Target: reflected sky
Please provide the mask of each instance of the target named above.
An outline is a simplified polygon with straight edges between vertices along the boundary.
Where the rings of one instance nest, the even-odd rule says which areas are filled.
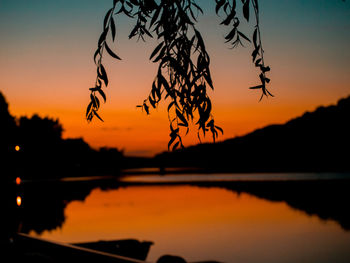
[[[340,226],[331,220],[324,221],[315,216],[309,216],[302,212],[293,209],[283,202],[273,202],[257,198],[246,193],[239,194],[222,188],[201,188],[194,186],[134,186],[105,191],[95,188],[84,201],[71,201],[64,210],[66,220],[61,228],[51,231],[44,231],[41,237],[64,242],[77,242],[131,238],[155,242],[151,249],[147,260],[154,261],[162,255],[169,254],[180,255],[189,261],[214,260],[225,262],[350,262],[350,252],[347,247],[350,242],[350,233],[342,230]]]
[[[230,182],[235,181],[286,181],[319,180],[329,180],[350,179],[350,173],[220,173],[198,174],[188,174],[169,174],[165,176],[161,175],[154,174],[139,176],[141,175],[127,176],[121,178],[121,182],[138,183],[169,183],[192,182],[222,182],[226,181]]]

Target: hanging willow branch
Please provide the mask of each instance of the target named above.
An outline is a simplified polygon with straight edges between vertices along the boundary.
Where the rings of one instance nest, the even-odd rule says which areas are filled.
[[[242,11],[243,15],[248,23],[250,19],[250,10],[252,6],[253,8],[256,23],[252,38],[253,40],[254,49],[251,55],[252,56],[252,60],[256,67],[260,69],[259,77],[261,82],[262,83],[249,89],[261,89],[262,93],[260,100],[265,96],[273,96],[267,89],[266,84],[270,82],[270,79],[266,77],[266,72],[270,71],[270,66],[265,66],[264,59],[264,51],[262,45],[260,29],[259,22],[259,11],[258,0],[241,0],[243,6]],[[225,19],[220,23],[226,26],[232,26],[231,31],[225,36],[226,42],[230,42],[233,48],[239,45],[243,45],[243,41],[252,42],[245,34],[238,30],[240,22],[236,12],[237,6],[236,0],[216,0],[216,12],[218,15],[220,11],[223,11],[225,15]]]
[[[102,88],[103,84],[107,87],[109,82],[107,74],[105,69],[102,63],[102,59],[104,50],[105,50],[113,57],[120,60],[120,57],[116,55],[108,45],[106,41],[107,36],[110,31],[114,42],[115,38],[116,32],[115,22],[113,18],[113,15],[115,11],[116,5],[118,1],[114,1],[113,8],[109,9],[104,19],[103,30],[98,41],[98,46],[96,52],[95,50],[94,59],[95,64],[97,67],[97,75],[95,83],[95,86],[89,89],[91,91],[90,96],[90,102],[87,107],[86,113],[86,117],[88,121],[92,120],[95,115],[98,118],[103,121],[97,112],[100,106],[100,102],[96,92],[103,98],[104,102],[106,102],[106,96]]]
[[[218,131],[223,132],[221,128],[215,125],[212,113],[212,104],[207,92],[207,88],[214,89],[209,67],[210,61],[202,36],[195,26],[198,14],[203,14],[203,10],[198,6],[194,0],[163,0],[157,2],[153,0],[113,0],[113,6],[107,13],[104,20],[104,29],[99,39],[97,49],[94,56],[95,63],[97,67],[97,75],[95,87],[91,88],[91,100],[87,108],[86,117],[89,122],[95,116],[102,120],[97,113],[100,105],[96,92],[106,101],[106,97],[101,86],[108,87],[108,79],[106,71],[102,64],[103,51],[106,50],[113,58],[120,59],[106,42],[107,35],[111,34],[113,42],[116,34],[115,22],[113,16],[119,14],[124,14],[136,20],[136,24],[130,33],[129,38],[136,37],[145,41],[145,37],[151,37],[155,34],[158,40],[158,44],[150,55],[150,60],[158,64],[158,69],[148,96],[139,107],[149,115],[151,107],[155,109],[163,97],[170,101],[167,108],[170,125],[170,137],[168,148],[176,149],[183,146],[181,135],[183,133],[187,134],[189,130],[189,123],[194,121],[198,129],[197,136],[200,140],[200,132],[205,136],[206,132],[210,132],[214,141],[218,136]],[[256,23],[253,38],[254,49],[252,53],[253,62],[260,70],[260,76],[261,84],[250,89],[262,89],[262,97],[271,95],[265,85],[270,81],[265,74],[271,69],[265,66],[259,24],[258,0],[241,0],[243,5],[243,16],[249,23],[250,7],[253,7]],[[238,29],[240,22],[236,14],[236,0],[216,0],[216,13],[224,12],[225,17],[221,24],[233,27],[225,38],[234,48],[244,41],[252,41]]]

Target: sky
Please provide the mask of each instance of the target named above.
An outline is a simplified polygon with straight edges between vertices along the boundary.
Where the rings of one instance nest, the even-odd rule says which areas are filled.
[[[86,107],[89,102],[89,88],[93,86],[96,78],[96,69],[93,59],[105,14],[112,5],[113,0],[59,0],[55,1],[41,0],[0,0],[0,90],[5,96],[10,106],[10,114],[17,116],[30,116],[36,113],[43,117],[58,118],[63,125],[65,138],[82,138],[93,147],[117,147],[127,155],[150,156],[167,149],[169,138],[169,126],[166,108],[168,103],[163,101],[149,116],[136,107],[148,96],[158,66],[147,59],[157,44],[157,39],[147,39],[146,43],[127,38],[134,22],[124,17],[116,16],[117,34],[115,43],[110,44],[122,59],[121,61],[105,56],[103,62],[109,76],[110,84],[106,90],[107,102],[101,106],[100,114],[105,121],[94,120],[88,124],[85,118]],[[271,67],[269,89],[275,96],[259,101],[260,93],[248,88],[259,83],[257,70],[251,62],[252,49],[249,45],[232,50],[223,40],[228,29],[219,25],[222,19],[215,14],[215,1],[200,0],[196,2],[203,7],[204,15],[199,16],[198,28],[202,33],[211,61],[211,71],[215,89],[209,93],[213,103],[213,113],[216,123],[225,130],[219,141],[242,135],[267,125],[283,123],[321,105],[335,104],[339,99],[350,95],[350,3],[336,0],[268,0],[260,1],[260,20],[266,64]],[[184,139],[185,146],[199,143],[195,126]],[[253,31],[253,24],[242,23],[242,30],[250,36]],[[204,141],[211,141],[210,135]]]

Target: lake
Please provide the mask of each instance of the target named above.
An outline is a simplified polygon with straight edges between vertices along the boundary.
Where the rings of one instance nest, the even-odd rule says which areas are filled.
[[[23,184],[23,232],[28,232],[32,235],[52,240],[72,243],[105,240],[134,239],[153,242],[147,260],[153,262],[165,254],[178,255],[190,262],[214,260],[223,262],[350,262],[350,224],[348,212],[349,182],[349,174],[233,174],[229,175],[216,175],[127,176],[120,181],[110,180],[102,182],[85,180],[66,180],[60,184],[47,182],[36,188],[33,183]]]

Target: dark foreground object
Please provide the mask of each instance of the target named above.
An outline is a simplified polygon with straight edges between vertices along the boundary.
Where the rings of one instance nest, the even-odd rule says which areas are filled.
[[[148,253],[153,242],[146,242],[148,241],[141,242],[137,240],[131,239],[124,240],[108,241],[103,241],[83,243],[77,243],[72,245],[84,248],[96,250],[127,257],[140,260],[146,260]]]
[[[13,239],[9,245],[5,249],[4,262],[24,262],[47,263],[70,262],[78,262],[87,263],[91,262],[98,263],[103,263],[107,262],[112,263],[148,263],[145,261],[141,260],[114,254],[115,252],[126,253],[138,253],[143,252],[147,254],[152,242],[139,242],[135,240],[105,241],[87,243],[83,243],[76,245],[54,242],[39,238],[35,238],[23,233],[18,233]],[[186,261],[180,257],[176,256],[164,255],[158,259],[157,263],[186,263]],[[204,262],[197,262],[200,263],[220,263],[215,261],[206,261]]]
[[[56,242],[52,242],[47,240],[31,237],[25,234],[17,234],[14,239],[10,248],[7,252],[13,251],[14,253],[9,254],[9,262],[29,262],[44,263],[48,262],[52,263],[65,262],[84,262],[82,263],[91,262],[102,263],[106,262],[115,263],[145,263],[145,261],[138,260],[109,253],[79,246]]]

